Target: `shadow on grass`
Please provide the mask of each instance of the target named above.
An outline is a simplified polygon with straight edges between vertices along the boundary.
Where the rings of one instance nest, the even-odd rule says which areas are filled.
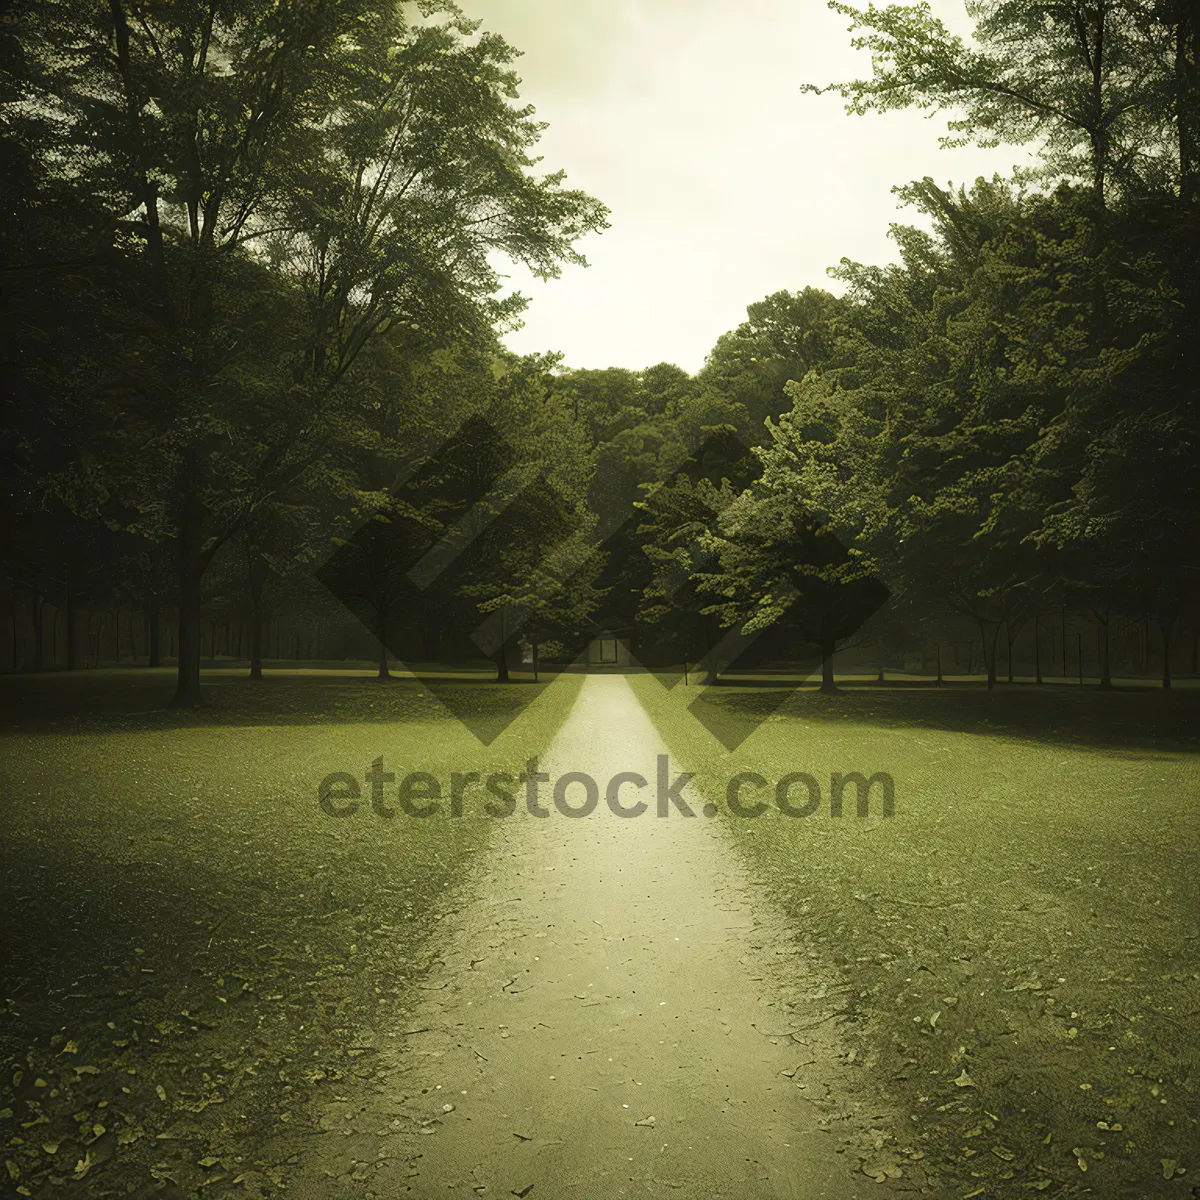
[[[370,1075],[374,1025],[396,1028],[407,995],[429,964],[425,943],[481,833],[466,823],[420,829],[424,842],[355,836],[353,828],[305,824],[285,835],[270,818],[279,793],[228,801],[177,798],[160,811],[107,789],[108,800],[87,804],[81,822],[71,801],[70,780],[44,775],[53,785],[37,803],[49,811],[20,831],[6,830],[0,904],[10,923],[0,956],[7,1005],[0,1019],[0,1105],[40,1135],[10,1149],[10,1174],[39,1195],[84,1200],[95,1195],[208,1195],[205,1158],[244,1163],[248,1179],[259,1146],[288,1132],[301,1141],[318,1132],[330,1085]],[[264,1176],[238,1195],[275,1195]],[[167,1175],[181,1185],[168,1192],[154,1186]],[[234,815],[256,803],[256,821]]]
[[[886,683],[882,685],[853,685],[828,695],[809,688],[796,691],[781,703],[779,687],[759,685],[697,688],[692,710],[710,726],[727,727],[732,740],[740,742],[775,713],[818,723],[852,722],[895,728],[930,729],[1084,746],[1095,748],[1200,751],[1200,690],[1121,689],[1105,692],[1086,687],[1003,685],[990,694],[982,684],[918,685]]]
[[[228,726],[387,722],[463,721],[484,732],[493,724],[502,729],[553,680],[545,674],[537,684],[521,676],[504,685],[484,676],[473,678],[449,673],[381,681],[369,675],[327,671],[268,675],[258,682],[236,674],[206,673],[203,680],[204,705],[194,710],[170,707],[175,681],[170,669],[114,670],[0,677],[0,729],[34,732],[45,731],[103,732],[108,730],[197,728]]]

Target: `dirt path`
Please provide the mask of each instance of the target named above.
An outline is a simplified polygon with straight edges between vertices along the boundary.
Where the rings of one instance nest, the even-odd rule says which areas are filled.
[[[804,1011],[787,1011],[770,979],[785,960],[792,975],[802,970],[779,923],[737,866],[696,797],[683,793],[697,815],[655,818],[656,758],[666,750],[622,676],[591,676],[542,765],[553,779],[569,771],[588,772],[600,785],[600,805],[585,819],[568,819],[554,811],[547,784],[540,788],[552,815],[539,821],[523,810],[499,825],[488,870],[481,871],[465,908],[446,917],[445,943],[424,985],[430,995],[404,1031],[381,1031],[370,1055],[370,1093],[333,1106],[321,1122],[331,1135],[309,1143],[297,1190],[312,1196],[590,1196],[780,1197],[835,1200],[879,1194],[873,1182],[849,1173],[857,1164],[838,1155],[822,1081],[822,1060],[831,1048],[786,1036],[804,1022]],[[649,811],[637,819],[619,819],[604,804],[606,781],[623,770],[646,777]],[[620,800],[632,805],[640,793],[627,784]],[[567,800],[580,803],[584,788],[576,785]],[[827,1011],[815,998],[813,1016]]]

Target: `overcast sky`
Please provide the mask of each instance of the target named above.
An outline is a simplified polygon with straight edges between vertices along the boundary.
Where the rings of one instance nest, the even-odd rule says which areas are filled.
[[[562,350],[569,366],[641,368],[665,360],[695,372],[720,334],[744,320],[746,305],[774,291],[814,285],[840,290],[825,272],[843,256],[870,263],[895,261],[888,223],[906,219],[890,187],[928,175],[945,184],[1008,171],[1027,156],[1018,148],[940,150],[945,118],[914,112],[848,117],[839,97],[801,94],[799,86],[867,75],[870,56],[850,49],[846,18],[828,10],[823,0],[460,0],[464,9],[521,49],[522,95],[549,124],[540,146],[546,169],[566,169],[569,184],[591,192],[612,210],[610,229],[581,243],[591,267],[565,269],[561,279],[545,283],[514,271],[511,285],[531,297],[524,328],[505,339],[516,352]],[[963,35],[971,30],[961,0],[932,0],[934,12]]]

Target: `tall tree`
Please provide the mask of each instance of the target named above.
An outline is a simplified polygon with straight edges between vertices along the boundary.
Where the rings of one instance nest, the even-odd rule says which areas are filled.
[[[561,175],[536,176],[529,151],[542,128],[515,99],[514,50],[446,6],[427,2],[414,22],[391,0],[350,0],[299,8],[266,2],[146,5],[115,0],[111,4],[30,3],[18,13],[33,60],[22,96],[28,107],[51,114],[41,163],[55,165],[77,194],[102,198],[131,270],[140,276],[156,329],[158,382],[139,412],[142,424],[128,461],[137,481],[122,480],[118,490],[137,493],[137,508],[170,505],[179,558],[180,615],[178,704],[199,700],[199,595],[204,572],[219,548],[260,504],[319,462],[329,420],[339,404],[354,402],[348,376],[368,340],[397,321],[459,332],[499,284],[487,256],[497,250],[551,275],[581,233],[603,226],[603,209],[588,197],[561,187]],[[279,278],[274,291],[295,302],[286,350],[263,371],[262,347],[241,336],[237,285],[252,261]]]
[[[972,0],[966,7],[974,19],[973,46],[949,32],[925,5],[859,9],[835,0],[829,6],[851,19],[854,46],[872,52],[873,77],[832,85],[854,113],[915,107],[952,112],[944,145],[1036,143],[1049,178],[1086,178],[1101,205],[1112,191],[1139,190],[1177,169],[1186,107],[1195,112],[1190,73],[1194,67],[1191,21],[1171,4],[1152,6],[1137,0],[1052,0],[1034,5],[1023,0]],[[1186,95],[1184,106],[1165,102],[1165,93],[1174,100]],[[809,91],[831,90],[807,85]]]

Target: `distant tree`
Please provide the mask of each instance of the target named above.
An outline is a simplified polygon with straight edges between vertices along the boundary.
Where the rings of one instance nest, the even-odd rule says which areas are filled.
[[[747,307],[747,321],[719,338],[697,379],[705,389],[744,409],[747,428],[754,441],[761,441],[763,420],[780,415],[789,406],[783,387],[791,380],[801,380],[809,370],[825,365],[834,349],[834,324],[842,307],[839,300],[823,289],[808,287],[796,293],[779,291]]]
[[[714,596],[708,610],[718,615],[723,625],[749,635],[777,627],[789,631],[795,641],[817,647],[822,664],[821,691],[835,691],[833,657],[840,644],[855,635],[885,600],[888,592],[873,573],[869,563],[834,536],[822,514],[809,504],[800,490],[792,488],[775,489],[766,481],[742,493],[723,510],[717,527],[701,544],[714,552],[718,568],[702,574],[698,587]]]
[[[703,577],[717,568],[716,552],[706,539],[736,494],[727,477],[715,483],[704,473],[695,478],[683,470],[669,480],[652,485],[638,506],[643,515],[637,531],[652,572],[644,591],[637,616],[651,628],[659,655],[678,662],[708,657],[721,636],[720,615],[712,611],[712,597],[700,589]],[[710,674],[715,676],[715,664],[710,663]]]

